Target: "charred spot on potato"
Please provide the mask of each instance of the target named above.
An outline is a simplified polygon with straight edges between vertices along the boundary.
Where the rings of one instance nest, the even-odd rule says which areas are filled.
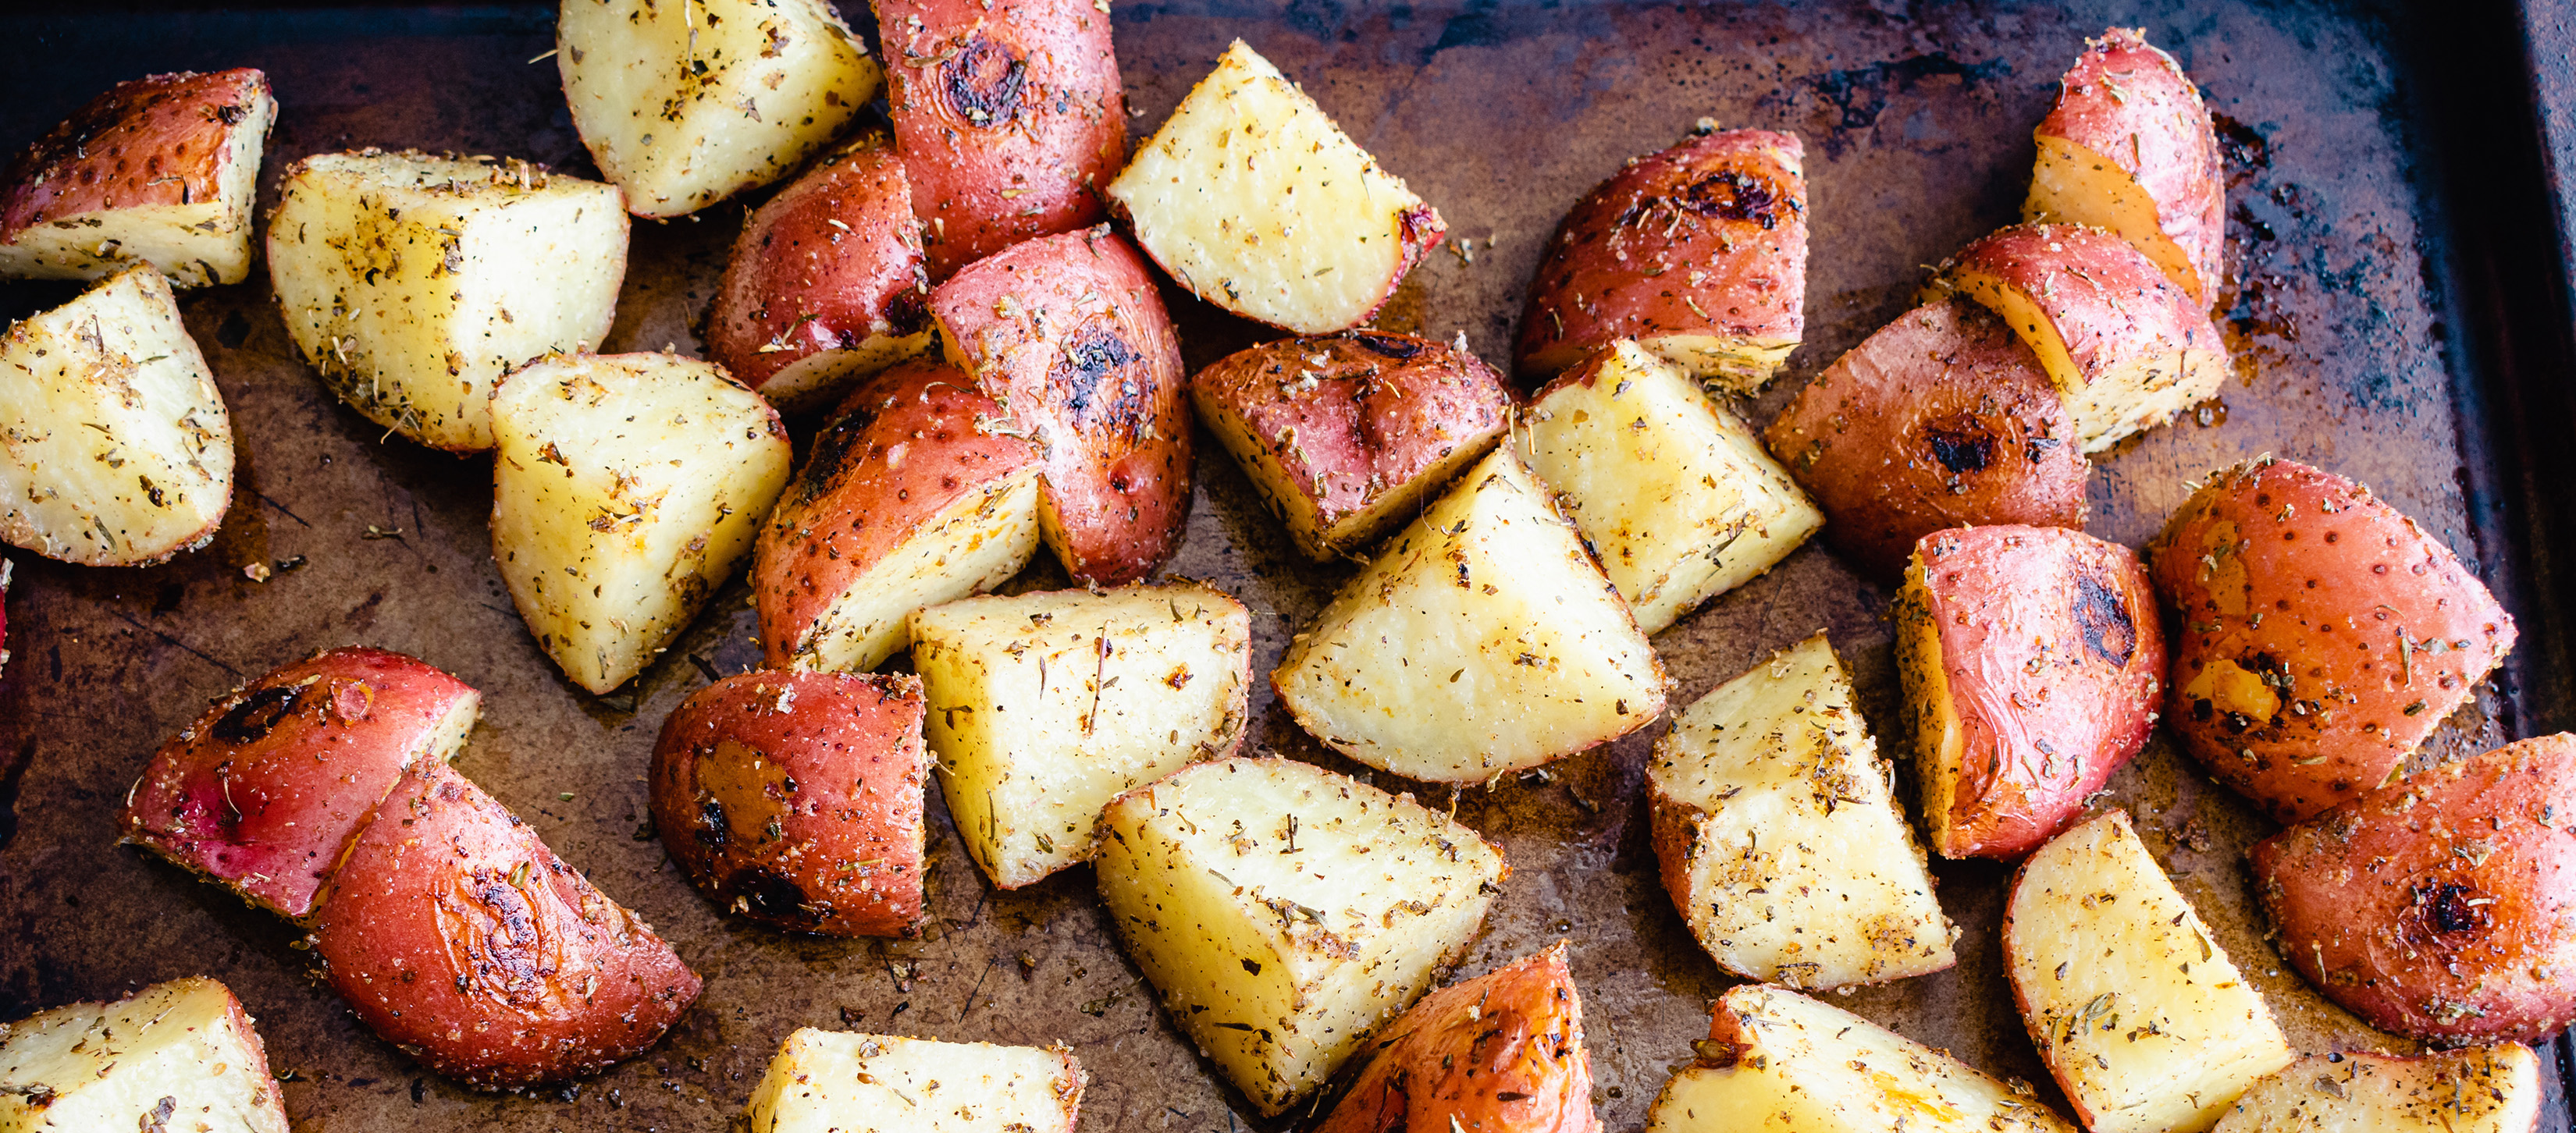
[[[818,925],[829,910],[828,904],[810,901],[807,894],[792,880],[768,868],[752,867],[735,872],[726,880],[722,893],[738,903],[738,907],[750,915],[776,923],[803,926]]]
[[[1622,217],[1622,225],[1651,211],[1656,204],[1666,204],[1678,211],[1726,220],[1751,221],[1767,230],[1776,227],[1784,209],[1795,207],[1777,185],[1767,179],[1730,169],[1716,169],[1694,178],[1660,201],[1652,198],[1639,203],[1631,217]]]
[[[299,706],[303,693],[303,686],[293,685],[267,688],[249,695],[218,719],[211,729],[214,739],[227,744],[249,744],[264,738]]]
[[[1027,75],[1027,62],[1012,46],[996,41],[979,32],[941,68],[944,91],[957,116],[976,126],[990,128],[1007,124],[1019,117]]]
[[[701,802],[699,827],[694,833],[696,840],[712,851],[722,851],[729,842],[729,827],[725,809],[719,800],[709,798]]]
[[[893,334],[907,336],[929,330],[933,322],[928,306],[928,293],[925,288],[916,287],[898,293],[886,302],[884,315]]]
[[[862,447],[859,443],[865,432],[866,414],[852,412],[832,422],[816,436],[805,468],[791,489],[800,505],[807,504],[828,493],[836,486],[844,474],[859,463],[856,457]]]
[[[1925,427],[1925,441],[1940,464],[1953,474],[1982,472],[1991,462],[1996,438],[1973,417],[1965,414]]]
[[[2492,898],[2484,898],[2474,886],[2447,882],[2420,883],[2415,887],[2410,920],[2424,928],[2434,938],[2481,935],[2493,925]]]
[[[1379,355],[1396,360],[1409,360],[1421,353],[1428,344],[1419,339],[1364,332],[1352,332],[1347,337],[1352,341]]]
[[[2115,668],[2125,668],[2135,652],[2137,644],[2136,626],[2118,590],[2108,583],[2089,574],[2077,574],[2073,605],[2073,614],[2088,653]]]
[[[1143,358],[1113,330],[1094,326],[1078,332],[1049,370],[1049,385],[1060,392],[1076,426],[1091,427],[1095,414],[1103,415],[1105,426],[1133,433],[1146,410],[1143,385],[1124,375]],[[1120,378],[1114,388],[1103,388],[1114,374]]]
[[[528,880],[526,862],[506,873],[491,866],[477,867],[462,879],[466,893],[478,907],[484,923],[463,942],[473,960],[472,973],[512,1004],[531,1005],[545,999],[544,982],[555,970],[532,904],[518,886]]]

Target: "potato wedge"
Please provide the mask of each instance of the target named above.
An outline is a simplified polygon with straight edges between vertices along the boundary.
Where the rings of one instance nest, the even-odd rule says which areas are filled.
[[[2165,718],[2184,746],[2219,778],[2285,822],[2300,821],[2386,781],[2441,722],[2473,695],[2473,684],[2500,665],[2517,637],[2514,623],[2472,571],[2439,540],[2356,482],[2298,463],[2267,458],[2218,471],[2179,509],[2148,548],[2151,578],[2175,625]]]
[[[96,284],[69,303],[18,322],[0,336],[0,502],[0,539],[50,558],[97,566],[147,565],[212,541],[228,508],[234,468],[233,437],[226,408],[199,349],[186,331],[168,283],[150,267],[137,267]]]
[[[1401,1133],[1416,1129],[1440,1129],[1451,1119],[1468,1129],[1542,1133],[1594,1133],[1601,1128],[1594,1104],[1580,997],[1566,964],[1567,945],[1563,941],[1488,973],[1429,993],[1369,1044],[1371,1058],[1315,1133]]]
[[[624,268],[629,224],[619,192],[610,186],[554,174],[526,163],[366,151],[312,156],[287,167],[267,229],[268,268],[290,339],[335,395],[370,420],[423,444],[460,453],[491,448],[490,393],[505,372],[551,352],[588,350],[609,332]]]
[[[845,1133],[884,1120],[907,1133],[1074,1133],[1086,1077],[1069,1048],[1038,1048],[959,1043],[800,1028],[784,1042],[754,1091],[746,1112],[747,1133]]]
[[[2251,1087],[2214,1129],[2224,1133],[2537,1133],[2542,1101],[2537,1058],[2529,1047],[2515,1043],[2430,1054],[2409,1058],[2367,1053],[2309,1055]]]
[[[2208,1129],[2253,1082],[2290,1064],[2295,1057],[2260,994],[2251,988],[2137,836],[2125,811],[2113,810],[2068,829],[2028,857],[2015,876],[2002,930],[2006,973],[2032,1040],[2090,1133],[2194,1133]]]
[[[1525,378],[1550,378],[1617,340],[1632,340],[1703,382],[1728,390],[1749,391],[1765,385],[1802,339],[1807,252],[1807,214],[1802,145],[1794,135],[1764,130],[1721,130],[1705,118],[1689,136],[1663,151],[1632,160],[1572,208],[1545,249],[1521,323],[1516,367]]]
[[[1327,334],[1356,326],[1370,319],[1425,253],[1439,244],[1447,228],[1440,215],[1354,142],[1314,100],[1238,39],[1107,188],[1113,209],[1128,222],[1148,255],[1188,291],[1221,308],[1300,334]]]
[[[24,152],[0,178],[0,276],[98,280],[137,264],[149,264],[179,288],[242,282],[251,267],[252,210],[263,151],[277,108],[265,74],[252,67],[211,73],[174,72],[120,83],[84,106]]]
[[[1508,871],[1498,849],[1464,826],[1401,797],[1299,761],[1234,758],[1195,764],[1117,799],[1104,811],[1096,868],[1102,898],[1133,962],[1159,991],[1167,1014],[1264,1115],[1275,1115],[1324,1082],[1378,1027],[1402,1013],[1427,989],[1438,970],[1461,959]]]
[[[0,1027],[0,1128],[15,1133],[117,1133],[129,1129],[165,1133],[288,1133],[289,1122],[259,1034],[233,993],[216,979],[192,977],[151,985],[116,1003],[72,1003]]]
[[[1104,591],[1065,591],[968,598],[911,614],[912,661],[928,699],[927,735],[952,818],[970,853],[997,886],[1024,887],[1094,855],[1100,811],[1118,795],[1164,777],[1191,762],[1234,755],[1248,720],[1250,613],[1232,596],[1199,582],[1183,582]]]
[[[1645,726],[1665,707],[1666,677],[1647,640],[1576,534],[1509,448],[1500,447],[1469,469],[1448,493],[1390,540],[1319,616],[1294,638],[1271,678],[1280,702],[1307,731],[1342,753],[1383,771],[1431,782],[1478,783],[1588,749]]]
[[[682,215],[786,176],[832,139],[875,96],[881,69],[827,0],[687,0],[677,5],[655,0],[567,0],[560,6],[555,55],[574,125],[604,176],[625,191],[625,206],[639,216],[664,218]]]
[[[2139,248],[2202,309],[2217,305],[2224,230],[2224,168],[2210,115],[2198,90],[2171,56],[2145,42],[2143,29],[2112,28],[2094,40],[2062,78],[2058,100],[2034,133],[2038,156],[2023,212],[2026,222],[2096,225]]]
[[[1706,601],[1765,573],[1823,526],[1824,518],[1764,448],[1750,428],[1678,370],[1631,341],[1621,340],[1534,394],[1514,435],[1522,460],[1548,486],[1648,635],[1661,631]]]

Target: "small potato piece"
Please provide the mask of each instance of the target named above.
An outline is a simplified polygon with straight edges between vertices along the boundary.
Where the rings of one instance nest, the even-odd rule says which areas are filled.
[[[0,1130],[9,1133],[118,1133],[129,1129],[163,1133],[288,1133],[289,1122],[254,1024],[227,986],[211,978],[191,977],[151,985],[116,1003],[72,1003],[0,1027]]]
[[[451,676],[412,657],[373,648],[347,647],[323,651],[250,682],[221,700],[158,751],[129,794],[121,817],[123,841],[144,846],[181,866],[228,886],[253,904],[293,919],[307,916],[358,833],[407,769],[451,760],[461,748],[479,712],[480,693]]]
[[[1949,528],[2005,523],[2083,529],[2089,469],[2065,403],[2030,349],[1993,314],[1966,300],[1948,299],[1909,311],[1843,355],[1798,393],[1764,433],[1767,447],[1829,518],[1822,537],[1865,573],[1881,580],[1900,577],[1919,538]]]
[[[783,1043],[751,1097],[745,1119],[749,1133],[837,1133],[878,1128],[914,1133],[1074,1133],[1086,1077],[1070,1049],[998,1046],[800,1028]]]
[[[368,151],[312,156],[287,167],[267,230],[268,267],[290,339],[332,392],[368,419],[426,445],[460,453],[491,448],[490,393],[504,373],[551,352],[587,350],[610,330],[625,263],[629,224],[618,191],[610,186],[549,173],[526,163]]]
[[[2034,132],[2038,158],[2023,212],[2029,222],[2091,225],[2106,229],[2140,249],[2202,309],[2216,305],[2224,230],[2224,168],[2210,115],[2198,90],[2171,56],[2145,42],[2142,29],[2113,28],[2094,40],[2063,77],[2057,103]]]
[[[317,915],[312,946],[332,984],[369,1028],[437,1072],[479,1089],[510,1089],[587,1074],[633,1056],[652,1046],[698,995],[702,982],[641,919],[601,893],[579,872],[556,857],[526,824],[443,762],[410,769],[361,834]]]
[[[1428,987],[1437,971],[1461,959],[1508,871],[1498,850],[1472,830],[1397,796],[1309,764],[1283,759],[1233,759],[1195,764],[1117,799],[1104,811],[1096,869],[1103,901],[1133,961],[1160,993],[1169,1020],[1191,1037],[1264,1115],[1275,1115],[1327,1080],[1376,1028],[1400,1014]]]
[[[1602,569],[1634,611],[1641,631],[1660,632],[1707,600],[1756,578],[1800,546],[1824,524],[1824,518],[1764,449],[1752,430],[1675,368],[1630,341],[1621,340],[1535,394],[1514,437],[1522,456],[1598,556]]]
[[[2002,929],[2006,973],[2034,1044],[2091,1133],[2195,1133],[2208,1129],[2253,1082],[2289,1064],[2295,1057],[2259,993],[2251,988],[2137,836],[2125,811],[2112,810],[2077,825],[2032,853],[2016,874]]]
[[[1408,778],[1449,783],[1482,782],[1588,749],[1647,725],[1666,704],[1666,676],[1652,648],[1577,536],[1508,447],[1500,447],[1472,467],[1445,496],[1396,535],[1291,644],[1271,677],[1280,702],[1307,731],[1353,759]]]
[[[151,264],[179,288],[243,281],[251,266],[252,209],[265,142],[277,110],[265,73],[252,67],[217,72],[161,74],[121,83],[87,104],[28,149],[0,180],[0,275],[44,278],[99,279],[136,264]]]
[[[1199,582],[1100,591],[1067,591],[970,598],[917,611],[911,615],[912,660],[928,697],[928,738],[952,817],[972,856],[998,887],[1019,888],[1094,856],[1100,811],[1114,798],[1196,761],[1234,755],[1248,722],[1250,614],[1234,597]]]
[[[2576,1018],[2576,897],[2576,737],[2563,733],[2510,744],[2464,761],[2442,765],[2379,788],[2262,841],[2250,853],[2258,894],[2275,925],[2284,959],[2323,993],[2382,1030],[2437,1042],[2546,1039]]]
[[[1990,526],[1938,532],[1923,538],[1894,607],[1898,655],[1927,830],[1934,849],[1947,857],[2021,858],[2073,822],[2091,796],[2144,747],[2157,717],[2166,665],[2163,634],[2144,567],[2129,549],[2061,528]]]
[[[1578,203],[1560,223],[1542,258],[1521,324],[1516,367],[1523,376],[1544,380],[1617,340],[1632,340],[1698,379],[1723,388],[1748,392],[1765,384],[1802,339],[1808,240],[1802,144],[1794,135],[1763,130],[1718,131],[1704,119],[1698,130],[1666,150],[1632,160]]]
[[[564,0],[560,8],[555,54],[574,125],[605,177],[625,191],[625,206],[640,216],[664,218],[685,214],[790,174],[830,140],[876,94],[881,70],[827,0]]]
[[[1184,289],[1226,310],[1300,334],[1326,334],[1367,322],[1446,229],[1440,215],[1362,150],[1309,96],[1238,39],[1107,188],[1114,209],[1129,221],[1139,243]]]
[[[1428,994],[1371,1044],[1372,1058],[1315,1133],[1405,1133],[1409,1130],[1440,1130],[1452,1119],[1466,1129],[1540,1133],[1595,1133],[1601,1126],[1593,1104],[1580,998],[1566,963],[1567,945],[1562,941],[1492,972]]]
[[[2475,575],[2440,541],[2358,483],[2302,464],[2265,458],[2219,471],[2179,509],[2149,548],[2151,578],[2175,625],[2165,719],[2189,751],[2216,776],[2285,822],[2301,821],[2385,782],[2440,723],[2473,695],[2473,685],[2502,662],[2516,640],[2515,624]]]
[[[1883,1133],[1890,1130],[1972,1133],[2076,1133],[2076,1128],[2028,1096],[1935,1048],[1930,1048],[1848,1012],[1784,989],[1745,984],[1728,990],[1712,1007],[1711,1037],[1696,1044],[1700,1058],[1673,1076],[1648,1112],[1646,1133]]]
[[[917,936],[923,911],[924,793],[928,757],[922,738],[922,684],[916,677],[773,671],[734,674],[697,691],[666,719],[656,747],[652,773],[652,812],[664,845],[695,884],[728,912],[787,929],[844,936]]]
[[[1647,764],[1655,846],[1666,890],[1703,948],[1731,975],[1808,990],[1904,979],[1954,967],[1953,930],[1937,903],[1923,850],[1894,799],[1890,775],[1856,705],[1848,677],[1824,633],[1819,632],[1708,693],[1678,716]]]
[[[1424,500],[1499,442],[1508,426],[1513,400],[1498,373],[1471,352],[1413,336],[1352,330],[1333,336],[1281,340],[1240,351],[1198,372],[1189,382],[1198,417],[1234,455],[1265,502],[1283,519],[1299,549],[1319,563],[1359,553],[1404,519],[1420,512]]]
[[[751,574],[766,667],[855,671],[873,668],[907,645],[907,618],[914,610],[982,592],[1017,575],[1039,548],[1039,452],[1023,437],[984,431],[1001,421],[1001,407],[973,389],[973,379],[949,367],[922,359],[899,364],[856,393],[817,438],[805,466],[760,531]]]
[[[233,439],[225,406],[199,349],[186,331],[168,283],[150,267],[137,267],[96,284],[71,302],[16,323],[0,339],[0,502],[0,539],[51,558],[93,566],[148,565],[212,541],[228,508],[234,462]]]
[[[2215,1127],[2215,1133],[2537,1133],[2542,1094],[2537,1058],[2529,1047],[2517,1043],[2444,1052],[2409,1058],[2367,1053],[2309,1055],[2253,1086]]]

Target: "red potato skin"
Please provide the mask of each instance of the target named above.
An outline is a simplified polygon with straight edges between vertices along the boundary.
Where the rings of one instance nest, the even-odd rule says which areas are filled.
[[[1596,1133],[1601,1128],[1593,1103],[1579,996],[1566,963],[1563,942],[1488,974],[1427,994],[1372,1043],[1372,1059],[1315,1133],[1403,1133],[1408,1130],[1444,1130],[1454,1123],[1465,1129],[1522,1133]]]
[[[1194,441],[1178,341],[1145,262],[1128,241],[1103,227],[1031,240],[975,264],[933,290],[932,308],[959,365],[1033,437],[1046,455],[1041,505],[1047,541],[1076,581],[1111,586],[1141,580],[1178,550],[1189,505]]]
[[[930,280],[943,281],[965,266],[1028,239],[1093,227],[1107,218],[1098,192],[1126,163],[1126,115],[1109,14],[1092,0],[875,0],[888,75],[890,112],[900,152],[915,190],[911,201],[925,241]]]
[[[308,916],[349,846],[416,757],[433,762],[442,755],[422,747],[450,713],[480,701],[476,689],[412,657],[372,648],[331,649],[261,677],[218,701],[189,728],[163,745],[131,790],[121,817],[123,840],[147,847],[175,863],[229,886],[254,904],[295,919]]]
[[[2211,119],[2198,90],[2171,56],[2144,41],[2141,29],[2114,28],[2095,39],[2062,78],[2059,98],[2033,136],[2063,138],[2105,158],[2136,180],[2156,204],[2161,229],[2186,252],[2200,279],[2202,306],[2216,304],[2224,233],[2224,168]]]
[[[2576,819],[2576,738],[2563,733],[2519,742],[2383,786],[2260,842],[2250,851],[2257,893],[2278,932],[2281,955],[2325,995],[2384,1031],[2442,1043],[2543,1040],[2576,1021]]]
[[[406,773],[357,842],[319,914],[312,940],[330,981],[369,1028],[441,1074],[480,1089],[511,1089],[590,1073],[649,1049],[698,995],[702,984],[647,924],[600,892],[554,854],[513,814],[450,767],[440,764]]]
[[[1541,261],[1521,324],[1515,368],[1526,379],[1545,379],[1575,364],[1590,352],[1619,338],[1647,339],[1682,331],[1794,340],[1802,336],[1807,250],[1806,192],[1802,143],[1793,135],[1759,129],[1696,134],[1659,153],[1636,158],[1577,203],[1560,224]]]
[[[2072,417],[2035,355],[2000,319],[1969,301],[1953,299],[1929,304],[1900,317],[1846,353],[1803,389],[1766,431],[1766,445],[1832,520],[1822,533],[1834,548],[1872,576],[1891,580],[1902,574],[1917,541],[1935,531],[1962,526],[2013,524],[2083,529],[2089,468]]]
[[[703,892],[729,912],[783,928],[841,936],[917,937],[923,910],[924,786],[928,755],[923,737],[924,695],[917,676],[765,671],[730,676],[694,693],[665,721],[656,749],[651,782],[653,816],[667,850]]]
[[[2063,341],[2074,366],[2089,378],[2131,358],[2161,352],[2171,344],[2216,351],[2225,349],[2213,322],[2183,290],[2173,285],[2149,257],[2104,229],[2058,224],[2025,224],[2003,228],[1966,246],[1942,267],[1943,272],[1974,271],[1995,275],[2007,287],[2035,296]]]
[[[23,153],[0,179],[0,243],[15,243],[20,234],[40,224],[113,209],[184,205],[218,197],[233,125],[249,115],[253,106],[270,97],[268,79],[258,68],[237,68],[218,72],[161,74],[121,83],[85,105]]]
[[[2168,614],[2173,653],[2165,718],[2186,748],[2226,784],[2250,797],[2283,823],[2301,821],[2381,784],[2507,654],[2517,637],[2514,622],[2451,550],[2355,481],[2291,461],[2264,460],[2220,471],[2184,504],[2149,548],[2152,579]]]

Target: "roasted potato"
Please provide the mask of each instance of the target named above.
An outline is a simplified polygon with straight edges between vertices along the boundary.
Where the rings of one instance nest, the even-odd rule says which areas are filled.
[[[641,1052],[655,1043],[701,991],[701,981],[642,920],[594,888],[584,875],[558,859],[520,819],[444,763],[432,761],[408,770],[353,846],[318,912],[310,946],[361,1022],[433,1070],[480,1089],[516,1088],[590,1073]]]
[[[1275,1115],[1328,1079],[1370,1033],[1408,1008],[1441,969],[1461,959],[1508,871],[1498,850],[1474,831],[1401,797],[1300,761],[1237,758],[1195,764],[1113,801],[1104,813],[1096,870],[1103,902],[1135,965],[1159,991],[1167,1014],[1264,1115]]]
[[[999,1046],[986,1043],[956,1043],[800,1028],[784,1042],[754,1091],[746,1111],[747,1133],[843,1133],[855,1129],[894,1128],[916,1133],[1074,1133],[1086,1077],[1070,1049]]]
[[[154,984],[114,1003],[77,1003],[0,1026],[0,1129],[16,1133],[257,1133],[289,1133],[288,1119],[260,1037],[247,1013],[226,985],[207,977],[192,977]]]
[[[252,208],[264,146],[277,110],[265,73],[249,67],[206,74],[181,72],[122,82],[83,107],[24,152],[0,178],[0,275],[97,280],[136,264],[150,264],[179,288],[243,281],[251,265]]]
[[[1038,550],[1040,454],[1024,437],[1003,431],[1001,407],[974,389],[973,378],[924,359],[898,364],[852,395],[816,440],[806,463],[759,533],[751,576],[767,667],[869,670],[906,647],[906,619],[914,610],[981,592],[1018,574]]]
[[[2062,78],[2058,100],[2034,133],[2038,156],[2023,214],[2028,222],[2097,225],[2139,248],[2202,309],[2217,305],[2224,229],[2224,168],[2210,115],[2198,90],[2172,57],[2144,41],[2142,29],[2111,28],[2094,40]]]
[[[1617,340],[1632,340],[1711,386],[1748,391],[1766,383],[1802,339],[1808,239],[1802,144],[1794,135],[1763,130],[1720,131],[1705,118],[1693,133],[1664,151],[1635,158],[1573,206],[1545,248],[1521,323],[1516,368],[1526,377],[1544,380]]]
[[[2302,820],[2384,782],[2445,717],[2471,697],[2473,684],[2500,664],[2516,639],[2515,625],[2475,575],[2444,544],[2358,483],[2305,465],[2267,458],[2218,471],[2176,512],[2149,548],[2151,578],[2171,620],[2172,667],[2167,690],[2167,724],[2211,772],[2286,823]]]
[[[889,110],[906,171],[919,192],[911,199],[927,247],[930,278],[941,282],[961,267],[1028,239],[1089,228],[1106,219],[1099,192],[1122,167],[1126,145],[1126,112],[1108,10],[1088,0],[875,0],[882,45],[895,64],[889,73]]]
[[[1811,537],[1825,520],[1746,425],[1678,370],[1629,340],[1620,340],[1536,393],[1513,437],[1530,470],[1547,485],[1647,634],[1658,633],[1706,601],[1764,573]]]
[[[846,936],[916,936],[923,913],[925,750],[922,683],[914,677],[756,670],[727,677],[695,692],[665,720],[655,751],[651,784],[653,817],[666,849],[691,880],[729,913],[789,929]]]
[[[5,599],[10,585],[14,564],[5,559],[0,559],[0,672],[4,672],[9,656],[7,648]]]
[[[456,452],[491,449],[490,394],[503,374],[549,352],[586,350],[603,340],[611,325],[625,265],[628,225],[621,196],[612,186],[549,173],[525,162],[366,151],[312,156],[287,167],[267,228],[267,262],[289,338],[334,394],[370,420],[423,444]]]
[[[1371,1058],[1315,1133],[1404,1133],[1408,1130],[1444,1128],[1444,1121],[1458,1121],[1462,1128],[1537,1133],[1596,1133],[1601,1127],[1593,1104],[1580,997],[1566,964],[1567,945],[1561,942],[1489,973],[1428,994],[1369,1044]]]
[[[1447,228],[1440,216],[1341,130],[1324,110],[1265,59],[1237,39],[1107,188],[1113,209],[1130,223],[1139,243],[1184,289],[1226,310],[1300,334],[1326,334],[1367,322]]]
[[[1665,888],[1702,947],[1731,975],[1809,990],[1884,982],[1951,968],[1955,934],[1936,901],[1923,850],[1894,799],[1890,769],[1879,757],[1838,657],[1821,631],[1711,691],[1678,715],[1646,765],[1653,838]]]
[[[1414,336],[1351,330],[1336,335],[1275,341],[1238,352],[1198,372],[1188,381],[1198,418],[1233,454],[1264,501],[1280,516],[1299,549],[1318,562],[1360,553],[1497,444],[1508,427],[1513,401],[1499,374],[1470,351]]]
[[[1991,526],[1937,532],[1922,539],[1894,606],[1898,657],[1926,828],[1934,849],[1945,856],[2019,859],[2072,823],[2090,797],[2142,749],[2156,720],[2166,668],[2164,642],[2145,568],[2128,548],[2055,527]]]
[[[664,218],[685,214],[790,174],[834,137],[876,95],[881,69],[827,0],[563,0],[559,12],[555,55],[574,126],[605,177],[625,191],[624,205],[640,216]]]
[[[1395,536],[1292,641],[1271,677],[1280,702],[1306,731],[1362,763],[1416,780],[1480,783],[1590,748],[1641,728],[1660,714],[1666,699],[1666,676],[1647,639],[1568,523],[1507,446],[1473,465],[1448,493]]]
[[[2530,1048],[2517,1043],[2404,1057],[2359,1052],[2309,1055],[2251,1087],[2214,1129],[2222,1133],[2538,1133],[2542,1093],[2537,1058]]]
[[[2112,810],[2087,820],[2046,843],[2023,863],[2014,879],[2001,932],[2006,974],[2033,1042],[2090,1133],[2193,1133],[2208,1129],[2253,1082],[2290,1064],[2294,1056],[2270,1012],[2137,836],[2125,811]]]
[[[128,794],[121,818],[124,842],[141,845],[238,893],[253,904],[293,919],[306,917],[352,842],[406,770],[452,760],[478,717],[479,692],[418,659],[378,649],[346,647],[323,651],[252,681],[216,703],[187,729],[163,745]]]
[[[227,411],[201,353],[187,333],[168,283],[147,265],[124,271],[91,287],[72,301],[14,324],[0,338],[0,539],[51,558],[86,565],[116,566],[158,563],[212,541],[228,508],[234,468],[233,439]]]
[[[1901,576],[1919,538],[1953,527],[2010,524],[2083,529],[2089,468],[2065,402],[2028,346],[1990,312],[1966,300],[1950,299],[1921,306],[1882,328],[1831,364],[1794,397],[1763,434],[1768,448],[1829,519],[1821,533],[1829,545],[1869,575],[1886,581]]]
[[[1103,227],[1028,241],[961,271],[935,290],[930,301],[954,365],[971,375],[1045,454],[1040,528],[1047,544],[1075,580],[1112,586],[1141,579],[1170,557],[1180,543],[1189,506],[1194,443],[1178,341],[1146,264],[1125,240]]]
[[[913,612],[910,620],[911,658],[928,700],[927,734],[954,824],[977,864],[1002,889],[1024,887],[1094,855],[1100,811],[1119,794],[1160,779],[1190,762],[1234,755],[1248,720],[1250,614],[1238,600],[1204,583],[1183,582],[1105,591],[1064,591],[970,598]]]

